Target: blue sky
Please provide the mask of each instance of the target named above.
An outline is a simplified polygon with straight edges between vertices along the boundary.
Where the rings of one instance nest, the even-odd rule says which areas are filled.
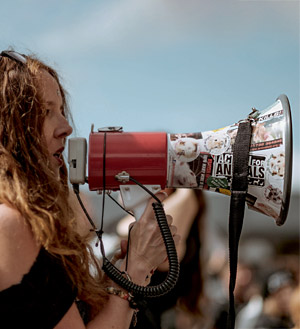
[[[299,1],[219,0],[95,0],[53,0],[49,1],[31,0],[1,0],[0,38],[1,50],[11,46],[21,52],[33,52],[58,70],[70,95],[70,101],[77,129],[76,134],[87,138],[92,122],[96,127],[113,126],[123,126],[125,131],[144,131],[191,132],[211,130],[231,124],[247,116],[253,106],[261,110],[271,105],[280,94],[284,93],[289,97],[293,116],[295,168],[300,161],[299,150]],[[299,171],[294,173],[296,188],[299,184]]]

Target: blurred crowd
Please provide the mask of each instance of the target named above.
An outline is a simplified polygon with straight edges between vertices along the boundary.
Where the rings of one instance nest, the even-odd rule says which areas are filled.
[[[298,249],[292,254],[284,254],[274,253],[271,257],[265,258],[263,253],[257,254],[257,258],[262,260],[257,262],[242,258],[243,254],[241,251],[240,260],[238,266],[237,279],[235,291],[236,315],[236,329],[267,328],[300,328],[299,316],[300,312],[299,268],[299,258]],[[225,329],[228,309],[228,285],[229,273],[227,260],[224,260],[223,266],[215,271],[210,269],[206,276],[206,292],[209,297],[210,311],[209,321],[211,321],[209,328],[216,329]],[[255,247],[256,239],[248,241],[247,248]],[[190,327],[193,328],[201,328],[201,326]]]

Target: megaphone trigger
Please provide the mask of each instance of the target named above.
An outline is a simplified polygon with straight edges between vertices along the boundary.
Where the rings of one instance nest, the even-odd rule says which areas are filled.
[[[129,211],[132,211],[136,220],[139,220],[144,212],[151,197],[151,194],[150,194],[139,186],[135,185],[120,185],[120,192],[124,208]],[[154,194],[161,190],[161,185],[146,185],[145,187]]]

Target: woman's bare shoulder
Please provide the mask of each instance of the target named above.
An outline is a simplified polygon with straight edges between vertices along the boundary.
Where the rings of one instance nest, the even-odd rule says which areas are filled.
[[[12,241],[10,242],[14,245],[20,243],[33,241],[33,236],[31,230],[29,226],[26,222],[24,218],[19,211],[5,204],[0,204],[0,236],[5,240]]]
[[[28,273],[38,254],[40,247],[36,242],[29,226],[22,215],[16,210],[2,203],[0,206],[0,282],[0,290],[4,289],[12,285],[20,282],[24,274]]]
[[[18,230],[23,228],[24,224],[24,220],[21,214],[15,209],[5,204],[0,204],[0,234],[3,233],[7,233],[16,229]]]

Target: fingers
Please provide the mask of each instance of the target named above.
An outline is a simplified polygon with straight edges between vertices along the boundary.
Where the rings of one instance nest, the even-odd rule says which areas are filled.
[[[129,233],[131,229],[135,224],[137,222],[133,222],[129,224],[131,225],[128,226],[128,231]]]
[[[141,221],[144,218],[150,217],[153,218],[154,216],[153,210],[152,203],[157,202],[154,198],[151,198],[148,202],[147,206],[141,218]],[[164,192],[158,192],[156,195],[156,196],[161,202],[166,199],[168,195]]]
[[[155,195],[161,202],[167,198],[168,196],[169,195],[165,192],[161,191],[159,192]],[[156,201],[156,199],[155,201],[152,197],[152,202]]]
[[[173,221],[173,217],[170,215],[166,215],[166,219],[169,227],[173,237],[177,232],[177,227],[173,225],[172,226]],[[130,232],[131,228],[138,222],[134,222],[130,224],[128,228],[128,232]],[[158,226],[156,219],[155,222],[153,220],[150,221],[154,224],[155,223],[155,226]],[[146,212],[144,215],[146,216]]]
[[[170,215],[166,215],[166,217],[169,227],[173,222],[173,217]]]
[[[128,240],[121,240],[120,244],[121,250],[121,255],[125,256],[127,251],[127,248]]]
[[[173,237],[176,235],[177,231],[177,227],[172,225],[170,227],[170,231]]]
[[[120,259],[124,259],[126,255],[127,249],[127,240],[122,240],[120,243],[120,249],[116,251],[111,260],[111,263],[115,265]]]
[[[178,246],[179,243],[181,239],[180,235],[176,234],[173,236],[173,239],[176,247],[177,246]]]
[[[173,217],[170,215],[166,215],[166,219],[169,227],[171,231],[173,236],[177,233],[177,227],[173,225],[172,226],[173,221]],[[132,222],[128,227],[128,232],[130,232],[130,231],[137,222]],[[155,221],[151,220],[151,222],[157,226],[157,221]]]

